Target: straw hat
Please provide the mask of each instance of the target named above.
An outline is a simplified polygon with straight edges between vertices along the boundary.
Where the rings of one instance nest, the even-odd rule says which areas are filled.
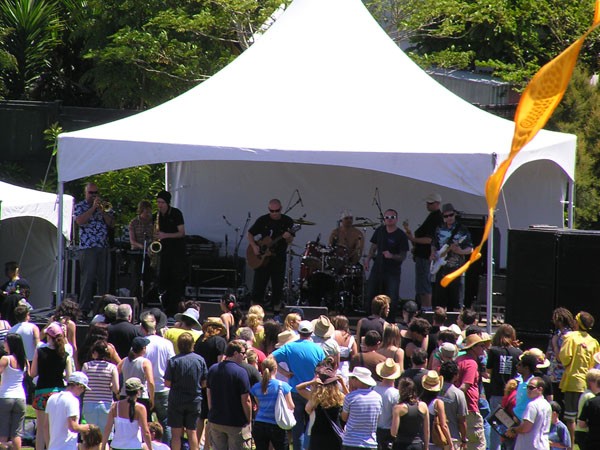
[[[538,348],[532,348],[525,351],[520,355],[519,359],[526,355],[531,355],[535,357],[538,364],[535,366],[539,369],[543,369],[549,367],[550,362],[545,356],[544,352]]]
[[[387,358],[386,360],[376,365],[376,371],[377,375],[383,379],[395,380],[400,377],[401,371],[400,364],[396,363],[392,358]]]
[[[435,370],[429,370],[422,379],[421,383],[423,388],[428,391],[437,392],[441,390],[444,381],[443,377],[438,374]]]
[[[299,335],[293,331],[291,330],[287,330],[278,334],[278,341],[276,345],[275,344],[275,348],[279,348],[288,343],[293,342],[299,339]]]
[[[218,327],[220,330],[220,335],[222,336],[226,335],[227,331],[226,327],[225,326],[219,317],[208,317],[204,322],[202,325],[202,331],[205,332],[208,327],[209,326]]]
[[[352,372],[348,374],[348,377],[354,377],[362,383],[368,386],[372,387],[376,385],[376,381],[371,377],[371,371],[367,368],[356,366]]]
[[[319,318],[315,319],[311,322],[314,329],[314,334],[324,339],[329,339],[334,333],[335,329],[333,325],[328,317],[324,315],[320,315]]]
[[[471,334],[464,339],[462,347],[463,350],[467,350],[475,346],[476,345],[486,341],[481,337],[477,334]]]

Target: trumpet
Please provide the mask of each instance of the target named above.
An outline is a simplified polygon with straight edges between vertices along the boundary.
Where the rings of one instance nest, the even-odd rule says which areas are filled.
[[[157,212],[156,218],[154,226],[154,230],[155,240],[150,243],[149,247],[149,251],[153,254],[157,254],[161,252],[162,248],[162,244],[158,238],[159,228],[159,220],[160,212]]]
[[[102,211],[107,213],[113,211],[113,206],[111,202],[107,201],[100,201],[99,204],[99,209]]]

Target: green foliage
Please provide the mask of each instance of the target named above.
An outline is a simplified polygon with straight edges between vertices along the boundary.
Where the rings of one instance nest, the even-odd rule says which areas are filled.
[[[479,66],[494,69],[494,75],[508,81],[515,82],[523,86],[540,67],[562,51],[591,24],[594,10],[594,1],[549,0],[425,0],[418,2],[410,0],[373,0],[369,6],[379,19],[393,28],[392,32],[400,39],[411,41],[412,46],[408,53],[420,64],[471,70]],[[587,41],[583,50],[581,60],[590,67],[595,67],[598,50],[598,37],[593,37]]]
[[[75,194],[77,198],[81,198],[86,182],[93,182],[98,185],[102,199],[108,201],[112,204],[116,214],[116,225],[119,229],[127,225],[134,216],[139,201],[144,200],[153,201],[157,193],[164,188],[164,164],[155,164],[135,167],[99,174],[77,182],[80,188]]]
[[[0,73],[8,97],[15,99],[29,99],[31,92],[36,86],[39,81],[40,75],[46,71],[53,51],[59,42],[58,35],[61,30],[61,23],[58,16],[58,8],[56,2],[40,0],[1,0],[0,5],[0,29],[3,33],[0,37],[0,56],[0,64],[5,68]]]
[[[92,83],[102,99],[103,105],[111,107],[141,109],[161,103],[189,89],[218,71],[234,59],[248,44],[251,35],[282,2],[271,0],[194,0],[172,1],[150,0],[145,1],[89,0],[88,12],[82,19],[87,47],[85,57],[93,61],[93,67],[87,73],[83,81]]]
[[[590,73],[579,65],[576,69],[568,89],[563,99],[549,123],[549,128],[577,135],[576,195],[575,204],[575,227],[585,229],[600,229],[600,224],[598,212],[600,211],[600,91],[598,87],[590,84]]]

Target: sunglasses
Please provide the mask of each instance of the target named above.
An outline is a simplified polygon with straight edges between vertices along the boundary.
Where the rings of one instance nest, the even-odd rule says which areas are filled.
[[[532,390],[538,389],[538,386],[528,385],[527,388],[527,390],[534,391]]]
[[[389,216],[385,216],[383,217],[387,220],[392,220],[397,218],[397,216],[395,215],[391,215]]]
[[[443,217],[444,218],[454,217],[455,215],[455,213],[451,213],[449,214],[444,214]]]
[[[98,191],[88,191],[88,194],[93,195],[97,195],[98,193]]]
[[[272,213],[279,213],[281,210],[281,208],[277,209],[270,209],[269,207],[269,212]]]

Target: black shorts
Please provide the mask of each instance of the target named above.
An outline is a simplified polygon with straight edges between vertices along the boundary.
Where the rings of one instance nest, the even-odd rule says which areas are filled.
[[[176,402],[175,404],[170,402],[168,406],[167,421],[168,425],[172,428],[185,428],[189,430],[196,428],[197,421],[200,416],[201,410],[201,399],[190,402]]]

